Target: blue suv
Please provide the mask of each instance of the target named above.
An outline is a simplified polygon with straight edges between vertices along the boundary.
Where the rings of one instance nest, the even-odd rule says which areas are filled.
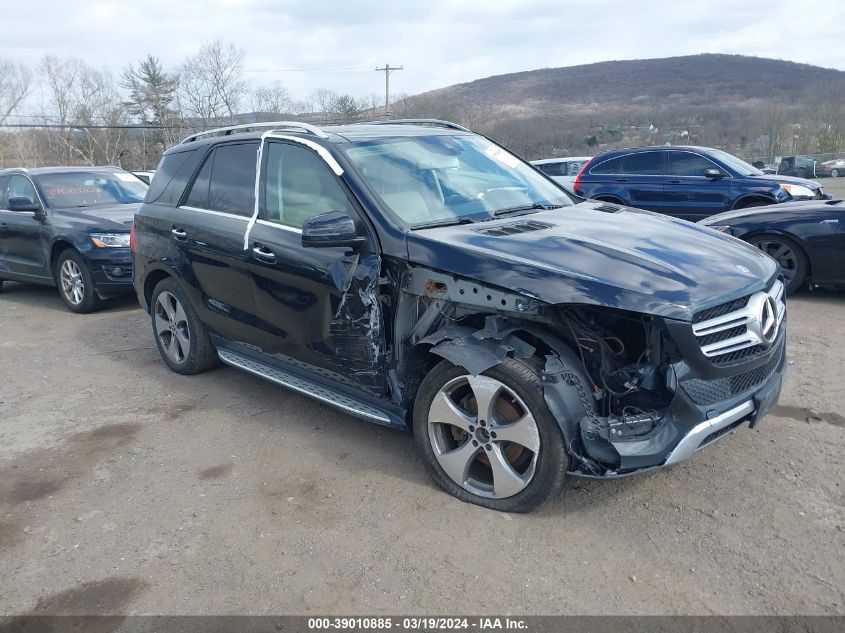
[[[650,210],[692,221],[697,221],[715,214],[731,210],[778,203],[794,200],[825,199],[821,186],[814,181],[779,175],[768,175],[749,164],[721,150],[690,146],[662,146],[613,150],[598,155],[583,168],[574,185],[575,193],[583,197]]]

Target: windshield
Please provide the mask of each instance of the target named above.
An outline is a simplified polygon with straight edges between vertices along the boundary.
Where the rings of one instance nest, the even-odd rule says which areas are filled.
[[[356,142],[345,148],[345,153],[369,186],[400,219],[416,228],[434,225],[484,220],[508,213],[529,213],[541,208],[573,205],[572,199],[558,187],[510,153],[482,137],[457,135],[432,135],[428,136],[400,137]]]
[[[110,172],[78,171],[36,175],[35,180],[51,208],[75,208],[143,202],[148,186],[132,174],[120,171]]]
[[[742,160],[721,150],[711,150],[710,154],[715,158],[726,164],[732,169],[738,172],[742,175],[764,175],[763,172]]]

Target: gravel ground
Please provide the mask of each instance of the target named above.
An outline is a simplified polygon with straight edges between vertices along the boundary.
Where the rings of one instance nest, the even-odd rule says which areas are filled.
[[[415,456],[410,436],[364,423],[228,367],[190,378],[169,373],[153,346],[148,320],[130,296],[86,317],[68,313],[54,289],[8,285],[0,298],[0,612],[6,614],[97,613],[210,614],[288,613],[745,614],[845,614],[845,459],[845,397],[842,390],[845,330],[845,293],[807,292],[790,301],[789,375],[779,408],[755,430],[744,429],[676,467],[615,482],[572,480],[566,495],[531,515],[505,515],[458,502],[433,487]]]

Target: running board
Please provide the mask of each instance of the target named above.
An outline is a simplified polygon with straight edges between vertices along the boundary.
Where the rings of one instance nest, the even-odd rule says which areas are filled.
[[[219,349],[218,354],[220,360],[226,364],[242,370],[337,408],[349,414],[378,424],[396,426],[397,422],[386,412],[376,407],[352,398],[328,387],[285,371],[244,355],[229,350]]]

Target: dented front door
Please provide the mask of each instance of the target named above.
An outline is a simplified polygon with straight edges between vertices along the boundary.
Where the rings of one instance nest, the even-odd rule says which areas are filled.
[[[307,248],[302,246],[300,226],[306,217],[329,211],[345,211],[360,221],[356,207],[342,183],[310,149],[283,143],[267,143],[263,159],[259,218],[248,233],[251,278],[257,311],[264,334],[260,345],[264,353],[283,361],[302,363],[351,381],[376,393],[384,392],[384,330],[378,295],[380,260],[370,239],[357,249],[346,247]]]

